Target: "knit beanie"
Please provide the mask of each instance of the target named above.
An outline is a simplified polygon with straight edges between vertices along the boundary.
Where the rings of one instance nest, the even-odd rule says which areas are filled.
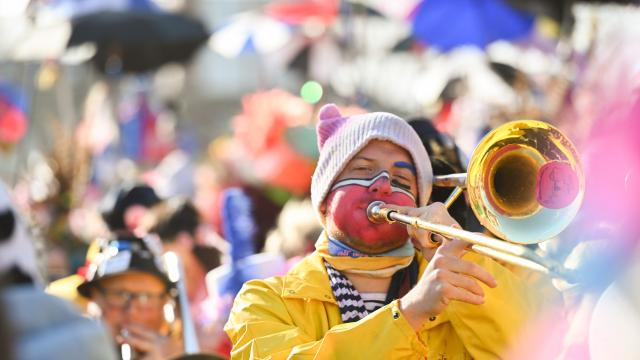
[[[423,206],[427,204],[430,196],[432,184],[432,171],[429,157],[420,139],[412,127],[403,119],[393,114],[382,112],[375,112],[348,117],[342,116],[336,104],[326,104],[319,110],[319,120],[316,127],[320,156],[312,178],[311,191],[312,204],[319,218],[323,218],[320,208],[325,198],[336,178],[350,160],[354,156],[372,140],[383,140],[391,142],[405,149],[411,156],[417,171],[418,205]]]

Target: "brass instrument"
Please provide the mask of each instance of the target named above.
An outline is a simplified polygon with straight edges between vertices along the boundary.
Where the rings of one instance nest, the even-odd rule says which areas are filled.
[[[184,269],[178,255],[173,252],[168,252],[163,255],[163,261],[170,281],[174,283],[176,287],[182,325],[182,336],[183,340],[184,354],[172,359],[175,360],[215,360],[220,359],[220,357],[210,354],[200,352],[196,331],[193,322],[189,306],[184,280]]]
[[[572,221],[580,207],[584,193],[584,177],[575,147],[558,129],[546,123],[532,120],[508,122],[492,131],[483,138],[474,151],[466,174],[456,174],[434,177],[434,186],[457,187],[444,205],[450,206],[466,187],[470,206],[482,225],[503,240],[421,220],[384,207],[383,202],[372,202],[367,209],[367,214],[371,222],[399,222],[448,237],[461,239],[470,243],[473,251],[516,265],[522,266],[570,281],[574,280],[574,275],[558,264],[521,245],[538,243],[556,236]]]

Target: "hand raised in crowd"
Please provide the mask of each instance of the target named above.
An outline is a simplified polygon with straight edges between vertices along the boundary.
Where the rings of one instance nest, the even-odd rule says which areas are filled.
[[[141,325],[135,324],[130,324],[115,338],[121,344],[125,343],[130,345],[136,353],[143,354],[139,359],[148,360],[155,360],[166,359],[178,355],[182,352],[182,345],[179,339],[169,336],[164,336]]]
[[[400,299],[400,309],[416,331],[429,317],[435,316],[443,312],[452,300],[456,300],[478,305],[484,303],[484,292],[477,281],[479,281],[492,288],[497,286],[496,280],[491,274],[475,263],[461,259],[464,254],[467,243],[456,239],[442,239],[442,244],[438,247],[430,240],[431,232],[408,226],[408,232],[415,246],[421,249],[423,254],[429,263],[421,278],[413,289]],[[388,205],[388,207],[406,215],[418,217],[426,221],[460,228],[456,221],[450,216],[442,203],[434,203],[425,207],[415,208]]]

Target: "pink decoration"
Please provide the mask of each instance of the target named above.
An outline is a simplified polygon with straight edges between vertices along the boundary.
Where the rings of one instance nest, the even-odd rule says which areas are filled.
[[[2,99],[0,99],[0,143],[10,144],[14,144],[20,141],[26,133],[27,129],[27,120],[22,111],[8,103]]]
[[[270,4],[265,7],[265,13],[281,21],[294,25],[303,25],[310,22],[315,22],[327,26],[331,25],[335,20],[338,15],[340,5],[338,0],[307,0],[294,2],[288,1],[280,1]]]
[[[284,141],[283,136],[287,127],[294,127],[308,124],[312,117],[312,109],[310,105],[300,98],[280,89],[269,90],[244,96],[242,100],[242,113],[234,117],[232,121],[234,136],[244,147],[250,155],[255,156],[280,142]]]
[[[537,186],[537,200],[544,207],[552,209],[561,209],[571,204],[577,196],[579,188],[579,179],[569,163],[558,161],[552,161],[542,166],[538,171]]]
[[[304,195],[309,191],[310,181],[315,167],[312,161],[297,153],[288,144],[283,142],[275,145],[256,159],[255,166],[257,175],[265,182],[278,187],[284,188],[297,195]]]
[[[346,122],[347,118],[342,115],[338,107],[334,104],[325,104],[320,110],[318,115],[319,119],[317,126],[318,144],[318,148],[321,149],[325,142]]]
[[[243,112],[235,117],[232,122],[235,143],[241,148],[241,153],[245,154],[253,163],[254,172],[261,180],[270,185],[283,188],[292,193],[302,195],[308,192],[314,167],[314,160],[296,152],[286,140],[285,135],[286,128],[301,126],[309,126],[312,120],[312,107],[302,99],[280,89],[275,89],[244,96],[242,102]]]

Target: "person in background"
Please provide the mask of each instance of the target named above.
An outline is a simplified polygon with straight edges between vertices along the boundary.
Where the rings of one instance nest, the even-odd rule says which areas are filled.
[[[49,359],[55,360],[62,359],[108,360],[115,359],[115,354],[112,349],[105,329],[79,314],[72,306],[62,300],[47,294],[42,289],[43,276],[39,271],[40,267],[32,238],[25,222],[16,209],[7,188],[0,181],[0,345],[2,359],[30,360]]]
[[[210,314],[213,310],[208,308],[208,295],[205,277],[209,271],[219,266],[221,262],[221,253],[217,248],[203,244],[198,232],[201,224],[199,213],[189,200],[182,198],[175,198],[166,201],[152,208],[141,221],[137,232],[144,233],[151,237],[156,236],[162,243],[164,252],[172,251],[177,254],[183,265],[185,276],[185,285],[190,307],[190,312],[198,333],[198,341],[203,351],[220,354],[225,352],[219,349],[219,345],[225,335],[222,331],[222,324],[215,324]]]
[[[269,232],[265,245],[265,251],[270,253],[281,254],[287,259],[289,269],[304,257],[315,250],[314,245],[316,240],[322,231],[322,227],[315,216],[315,211],[311,203],[310,199],[299,200],[291,199],[284,206],[278,218],[277,226]]]
[[[507,269],[490,259],[467,251],[465,241],[445,239],[439,248],[430,242],[429,233],[402,225],[370,222],[365,211],[372,201],[383,201],[399,212],[448,226],[460,227],[440,202],[428,205],[431,191],[432,175],[428,154],[415,132],[403,119],[388,113],[372,113],[344,118],[334,104],[328,104],[320,110],[317,128],[320,156],[311,185],[312,203],[325,230],[316,243],[316,251],[305,258],[284,276],[246,282],[237,297],[225,328],[233,343],[232,358],[292,358],[297,357],[347,359],[400,358],[462,359],[467,358],[499,358],[539,309],[539,298],[534,290]]]
[[[90,267],[85,281],[77,287],[78,293],[90,300],[89,314],[99,319],[108,328],[120,354],[124,357],[133,354],[135,359],[163,359],[180,354],[182,350],[180,337],[173,330],[171,325],[165,315],[165,308],[172,303],[171,289],[172,285],[164,271],[160,257],[161,245],[152,243],[149,239],[142,239],[128,233],[117,233],[113,238],[105,240]]]
[[[102,205],[103,209],[102,216],[110,232],[123,231],[128,231],[133,232],[138,226],[140,221],[148,210],[162,201],[158,196],[153,188],[144,184],[136,184],[132,185],[125,185],[108,194],[105,198]]]
[[[214,247],[202,244],[198,236],[198,232],[201,222],[199,213],[191,202],[183,198],[175,198],[164,202],[155,207],[151,208],[147,215],[142,219],[137,230],[138,232],[157,235],[162,243],[164,251],[172,251],[179,255],[185,269],[186,285],[189,300],[193,303],[201,301],[206,297],[206,287],[204,281],[206,273],[220,265],[220,251]]]
[[[116,188],[110,193],[106,195],[102,203],[102,217],[110,233],[124,231],[133,232],[138,226],[148,209],[158,204],[162,201],[151,187],[144,184],[137,184],[133,185],[126,185]],[[85,274],[98,251],[98,244],[94,242],[88,246],[86,257],[85,265],[79,268],[76,273],[50,283],[47,287],[46,291],[51,294],[70,301],[77,305],[84,312],[86,312],[87,301],[85,297],[79,296],[76,290],[78,286],[85,280]]]
[[[437,130],[433,124],[429,119],[421,117],[416,117],[408,120],[409,125],[415,130],[419,137],[429,156],[434,176],[441,175],[446,175],[458,173],[466,173],[467,160],[455,143],[451,137]],[[477,232],[482,232],[484,229],[467,203],[465,196],[460,196],[448,209],[451,215],[465,230]],[[433,187],[430,202],[445,202],[454,188]]]

